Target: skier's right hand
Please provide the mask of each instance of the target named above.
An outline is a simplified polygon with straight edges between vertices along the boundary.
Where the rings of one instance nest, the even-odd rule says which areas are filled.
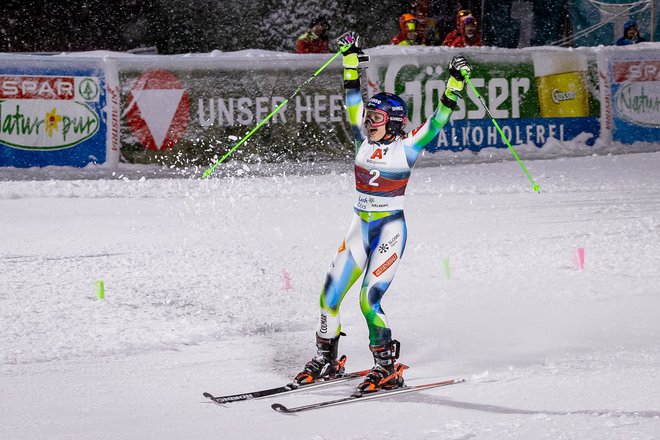
[[[362,49],[363,45],[363,40],[355,31],[349,31],[340,36],[337,41],[343,56],[343,67],[346,69],[356,69],[359,67],[365,67],[369,60],[369,56],[363,53]]]
[[[348,31],[337,38],[337,43],[341,51],[344,56],[348,55],[352,53],[362,53],[363,40],[356,32],[352,31]]]

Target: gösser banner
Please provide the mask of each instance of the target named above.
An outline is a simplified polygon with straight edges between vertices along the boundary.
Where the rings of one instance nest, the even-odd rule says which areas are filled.
[[[540,148],[551,138],[568,142],[583,133],[582,138],[588,138],[587,144],[592,145],[599,132],[599,103],[595,95],[597,80],[595,58],[591,52],[544,48],[543,50],[501,50],[465,49],[461,51],[473,64],[472,82],[486,102],[491,113],[499,122],[505,134],[514,145],[532,145]],[[410,124],[416,127],[432,114],[444,89],[444,84],[447,77],[446,66],[455,52],[443,50],[399,56],[371,54],[376,68],[369,69],[369,92],[392,91],[408,99]],[[435,149],[457,151],[467,149],[478,151],[488,147],[507,148],[471,88],[466,88],[465,99],[461,100],[448,125],[435,140]]]
[[[103,163],[106,159],[106,141],[104,116],[105,96],[104,72],[101,60],[51,57],[20,57],[0,58],[0,165],[22,167],[54,165],[84,166],[90,163]]]

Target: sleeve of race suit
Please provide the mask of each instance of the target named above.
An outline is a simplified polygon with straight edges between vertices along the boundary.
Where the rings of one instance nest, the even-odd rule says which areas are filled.
[[[350,124],[354,135],[355,147],[356,151],[364,139],[364,135],[362,131],[363,102],[361,93],[359,75],[357,67],[358,63],[358,59],[357,54],[349,54],[344,56],[344,69],[343,74],[345,94],[345,106]]]
[[[434,114],[426,121],[421,125],[412,131],[407,139],[406,145],[416,151],[414,152],[419,152],[431,142],[440,132],[449,120],[452,112],[457,105],[457,101],[459,96],[456,92],[456,84],[449,84],[442,96]],[[449,83],[454,79],[451,77]]]

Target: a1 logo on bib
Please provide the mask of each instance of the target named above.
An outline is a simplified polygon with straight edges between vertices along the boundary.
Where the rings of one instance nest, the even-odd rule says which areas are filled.
[[[388,149],[387,148],[383,150],[381,148],[377,148],[371,156],[370,159],[383,159],[383,156],[387,153]]]

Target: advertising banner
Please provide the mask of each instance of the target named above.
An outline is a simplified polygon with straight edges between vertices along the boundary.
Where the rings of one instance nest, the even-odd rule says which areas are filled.
[[[117,59],[120,90],[122,156],[129,162],[146,163],[164,163],[187,166],[198,165],[206,166],[214,158],[223,155],[314,73],[328,59],[329,55],[299,55],[257,51],[240,53],[183,57],[140,57]],[[345,157],[351,153],[350,129],[345,122],[341,65],[340,59],[327,68],[274,116],[233,155],[244,160],[271,160]]]
[[[613,50],[605,51],[601,56],[601,75],[606,83],[603,87],[606,98],[603,115],[603,125],[610,133],[611,140],[630,145],[636,142],[660,143],[660,55],[657,50],[636,48],[632,50]]]
[[[204,166],[226,152],[307,79],[330,55],[299,55],[258,52],[181,57],[134,57],[117,59],[120,99],[122,156],[129,162]],[[594,53],[545,48],[544,52],[498,49],[461,50],[474,66],[473,82],[512,144],[542,148],[548,140],[569,141],[584,133],[592,145],[599,132],[599,101],[594,96],[598,84]],[[347,158],[352,156],[352,135],[344,113],[341,63],[338,59],[310,83],[236,152],[233,157],[260,160]],[[381,47],[366,51],[373,57],[363,82],[365,95],[387,90],[399,94],[409,103],[410,131],[431,115],[438,104],[448,74],[445,67],[457,51],[445,48],[406,48]],[[507,148],[473,92],[468,88],[449,124],[435,140],[431,149],[457,151],[468,149],[477,152],[485,148]]]
[[[104,74],[102,63],[94,59],[68,59],[57,57],[13,57],[0,57],[0,166],[28,167],[54,165],[61,165],[82,167],[90,163],[103,163],[106,157],[106,132],[103,110],[105,105]]]
[[[597,69],[594,57],[589,52],[560,49],[528,50],[489,50],[468,48],[460,51],[473,65],[472,82],[512,145],[528,145],[542,148],[548,140],[571,141],[579,135],[588,138],[587,144],[591,146],[599,134],[599,102],[597,98]],[[411,126],[417,126],[432,115],[442,93],[448,73],[446,67],[456,51],[434,49],[428,53],[411,53],[407,56],[373,56],[375,67],[369,69],[369,92],[390,91],[398,94],[408,100]],[[505,144],[474,92],[468,85],[451,118],[451,122],[435,140],[435,149],[457,151],[466,149],[477,151],[490,147],[507,148]]]

